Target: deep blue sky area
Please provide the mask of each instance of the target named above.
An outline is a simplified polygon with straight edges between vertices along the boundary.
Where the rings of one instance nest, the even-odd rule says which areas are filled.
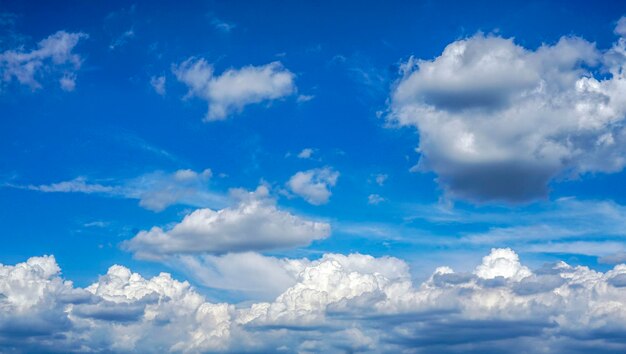
[[[262,180],[279,187],[296,171],[321,166],[332,166],[342,174],[329,204],[317,208],[301,200],[281,198],[279,202],[289,208],[337,222],[405,224],[412,215],[410,204],[436,204],[443,193],[434,181],[435,174],[408,172],[417,160],[418,133],[412,128],[385,128],[385,121],[376,114],[385,110],[399,64],[412,55],[426,60],[436,58],[449,43],[481,32],[515,39],[518,44],[532,50],[545,43],[553,44],[563,35],[580,36],[606,49],[616,40],[611,30],[626,7],[623,2],[609,1],[590,8],[586,2],[384,2],[185,2],[179,3],[67,2],[2,1],[2,12],[15,14],[14,24],[6,25],[4,36],[20,37],[1,42],[4,51],[17,41],[26,49],[55,31],[82,32],[90,35],[75,48],[83,60],[74,92],[65,92],[51,84],[37,91],[14,82],[6,85],[0,97],[1,116],[0,143],[0,173],[4,181],[25,185],[44,185],[83,176],[96,181],[124,180],[156,170],[209,169],[229,176],[210,181],[211,188],[222,191],[236,187],[254,189]],[[175,221],[186,208],[180,205],[156,214],[136,206],[138,201],[68,193],[52,194],[3,187],[0,191],[0,214],[5,242],[0,253],[1,261],[11,263],[32,255],[54,254],[67,276],[87,283],[115,262],[128,263],[145,271],[155,273],[163,267],[134,261],[116,245],[140,230]],[[316,97],[302,105],[292,98],[247,107],[233,119],[209,123],[201,121],[207,106],[200,100],[184,99],[186,88],[172,77],[172,66],[192,56],[207,58],[217,71],[278,61],[295,74],[298,94]],[[588,175],[576,180],[553,183],[551,198],[573,195],[585,199],[610,199],[623,204],[625,196],[620,189],[624,173]],[[323,250],[387,254],[397,252],[411,258],[420,253],[420,246],[383,249],[380,242],[358,242],[338,232]],[[433,233],[454,237],[474,229],[487,229],[487,225],[442,225],[417,221],[406,225],[415,236]],[[388,175],[388,182],[376,192],[390,201],[387,205],[367,205],[367,195],[377,188],[367,181],[380,172]],[[168,77],[167,96],[158,96],[148,82],[156,74]],[[316,148],[319,160],[305,161],[284,154],[295,154],[307,147]],[[135,35],[113,50],[109,45],[130,28]],[[94,221],[107,221],[109,227],[90,230],[81,225]],[[214,20],[235,24],[228,34],[215,28]]]

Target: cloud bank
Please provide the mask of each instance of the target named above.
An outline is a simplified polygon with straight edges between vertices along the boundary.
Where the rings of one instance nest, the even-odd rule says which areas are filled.
[[[549,182],[555,179],[596,172],[609,173],[621,171],[626,163],[626,131],[622,125],[626,116],[626,46],[621,19],[615,32],[622,37],[610,48],[602,51],[592,43],[577,37],[563,37],[554,45],[545,44],[534,50],[522,47],[512,39],[480,34],[448,44],[441,55],[431,60],[410,59],[402,65],[402,76],[391,91],[389,121],[400,126],[412,126],[418,128],[420,161],[414,169],[420,171],[435,171],[441,186],[449,196],[481,202],[486,201],[523,202],[547,196]]]
[[[516,352],[576,353],[591,350],[595,352],[617,352],[625,350],[626,320],[626,265],[618,265],[604,273],[580,266],[575,267],[559,262],[532,271],[520,263],[518,256],[511,249],[493,249],[474,270],[455,271],[448,267],[440,267],[423,283],[414,286],[406,263],[396,258],[386,257],[377,258],[360,254],[327,254],[317,260],[288,263],[294,275],[294,284],[271,301],[239,305],[210,302],[186,282],[179,282],[164,272],[149,280],[117,264],[96,282],[85,288],[79,288],[61,277],[59,268],[53,256],[34,257],[23,263],[0,266],[0,345],[10,351],[112,351],[245,352],[250,351],[323,352]]]

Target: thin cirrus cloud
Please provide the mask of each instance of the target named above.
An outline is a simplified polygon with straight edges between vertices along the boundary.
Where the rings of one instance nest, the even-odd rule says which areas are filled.
[[[232,252],[264,251],[290,248],[309,245],[313,241],[328,237],[330,233],[330,224],[308,220],[277,208],[272,200],[268,198],[269,191],[263,185],[255,191],[241,197],[241,201],[235,206],[215,211],[207,208],[199,209],[184,217],[182,221],[167,230],[157,227],[139,233],[133,238],[123,243],[122,248],[134,254],[136,258],[145,259],[161,260],[169,256],[183,254],[222,254]]]
[[[64,31],[59,31],[38,42],[36,49],[26,50],[22,48],[10,49],[0,53],[0,73],[3,83],[8,84],[15,80],[19,84],[28,86],[32,91],[43,88],[42,81],[53,75],[58,78],[60,87],[66,91],[73,91],[75,87],[76,73],[82,63],[82,58],[73,51],[81,39],[85,39],[89,35],[82,33],[72,33]]]
[[[53,256],[35,257],[14,265],[0,265],[0,304],[5,311],[0,311],[0,343],[5,347],[34,352],[49,351],[76,351],[157,352],[170,351],[197,352],[294,351],[335,352],[345,350],[388,352],[418,351],[431,352],[518,352],[520,348],[540,348],[549,353],[569,353],[573,348],[598,352],[623,352],[626,348],[621,338],[626,335],[624,321],[626,302],[626,265],[618,265],[604,273],[559,262],[533,270],[521,263],[517,254],[510,249],[493,249],[476,267],[456,271],[446,266],[439,267],[422,283],[416,286],[405,262],[393,257],[375,257],[359,254],[326,254],[318,260],[302,262],[283,262],[293,277],[293,283],[271,300],[238,305],[210,302],[186,282],[178,281],[165,272],[148,279],[122,266],[114,265],[94,283],[84,288],[75,287],[72,282],[62,278],[60,268]]]
[[[189,88],[187,97],[196,97],[206,101],[209,107],[205,120],[210,121],[223,120],[234,114],[239,113],[248,105],[276,100],[290,95],[295,92],[295,75],[278,62],[274,62],[259,66],[246,66],[239,69],[228,69],[220,75],[215,75],[213,66],[204,59],[192,57],[172,68],[177,79]]]
[[[512,40],[495,35],[478,34],[449,44],[440,56],[432,60],[410,59],[402,65],[402,76],[391,91],[389,121],[401,126],[412,126],[418,129],[420,159],[414,170],[435,172],[447,196],[481,202],[500,201],[518,203],[545,197],[548,193],[548,183],[555,178],[596,172],[609,173],[621,171],[626,163],[626,130],[622,127],[626,113],[626,54],[626,42],[623,36],[607,50],[596,49],[595,44],[578,37],[563,37],[554,45],[545,44],[534,50],[522,47]],[[615,31],[620,36],[624,35],[622,18]],[[604,77],[596,77],[596,72],[606,72]]]
[[[291,177],[286,184],[290,191],[306,200],[309,203],[315,205],[327,204],[332,194],[330,188],[336,185],[340,173],[328,167],[306,170],[298,172]]]
[[[188,169],[181,169],[170,173],[159,171],[152,172],[131,179],[109,184],[90,182],[86,177],[78,177],[72,180],[49,184],[35,185],[25,185],[7,184],[6,186],[16,188],[25,189],[48,193],[74,193],[95,194],[113,197],[132,199],[137,199],[141,207],[157,212],[175,204],[182,204],[201,207],[208,206],[220,206],[225,204],[226,197],[209,189],[208,182],[212,175],[210,168],[199,172]]]

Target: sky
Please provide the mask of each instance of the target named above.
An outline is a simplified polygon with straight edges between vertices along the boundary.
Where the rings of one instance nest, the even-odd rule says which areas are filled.
[[[626,143],[626,2],[618,1],[476,1],[305,1],[63,2],[0,0],[0,352],[91,352],[480,353],[599,353],[626,352]]]

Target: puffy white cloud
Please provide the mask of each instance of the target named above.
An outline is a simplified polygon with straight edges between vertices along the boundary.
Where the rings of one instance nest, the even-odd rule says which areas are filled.
[[[448,45],[440,56],[432,60],[417,60],[412,58],[402,66],[403,74],[391,92],[389,120],[402,126],[414,126],[418,129],[420,160],[414,170],[435,171],[440,184],[450,196],[477,201],[527,201],[547,195],[549,182],[552,178],[595,172],[611,173],[622,170],[626,162],[625,148],[626,132],[622,126],[626,114],[626,77],[623,69],[626,65],[626,40],[622,37],[608,50],[600,51],[591,43],[577,37],[563,37],[555,45],[543,45],[535,50],[525,48],[508,39],[490,35],[478,34],[469,38],[456,41]],[[596,72],[605,72],[603,77],[595,77]]]
[[[287,183],[287,187],[295,194],[303,198],[312,205],[319,205],[327,203],[331,195],[330,187],[334,187],[339,177],[339,173],[330,168],[326,167],[325,168],[321,168],[298,172],[291,177]]]
[[[272,201],[266,198],[268,192],[265,187],[260,187],[235,206],[215,211],[210,209],[199,209],[184,217],[184,219],[167,231],[157,226],[147,231],[141,231],[132,239],[124,243],[123,247],[140,258],[158,259],[168,255],[179,254],[208,253],[219,254],[231,252],[257,251],[305,246],[316,240],[326,238],[330,232],[330,224],[307,220],[285,211],[279,210]]]
[[[622,339],[626,333],[626,265],[618,265],[604,273],[580,266],[574,267],[560,262],[532,271],[519,263],[518,255],[507,249],[494,249],[476,269],[457,272],[446,266],[438,268],[423,284],[413,285],[407,264],[397,258],[328,254],[317,260],[292,263],[295,283],[270,302],[234,305],[209,302],[186,282],[179,282],[164,272],[148,280],[122,266],[113,266],[98,281],[83,290],[60,278],[60,270],[53,257],[36,257],[14,266],[0,265],[0,344],[7,350],[20,352],[49,350],[78,351],[147,352],[179,351],[183,352],[310,351],[336,352],[346,350],[384,352],[519,352],[520,347],[552,353],[593,352],[623,352],[626,346]]]
[[[100,194],[139,200],[139,205],[153,211],[161,211],[171,205],[179,203],[195,206],[202,206],[223,205],[225,198],[217,193],[212,192],[208,189],[207,182],[213,176],[210,168],[199,172],[188,169],[181,169],[170,173],[159,171],[150,173],[134,178],[116,183],[107,185],[89,182],[85,177],[78,177],[72,180],[49,184],[24,186],[20,185],[8,184],[6,186],[43,192]]]
[[[0,54],[0,72],[3,82],[8,83],[14,80],[23,85],[29,86],[33,91],[42,87],[40,80],[46,75],[51,72],[62,72],[63,74],[59,81],[61,88],[67,91],[72,91],[75,86],[75,71],[79,69],[81,65],[81,57],[77,54],[73,53],[74,48],[80,40],[88,36],[83,33],[70,33],[63,31],[59,31],[38,42],[37,48],[27,51],[22,47],[5,51]]]
[[[230,69],[215,77],[213,66],[204,59],[192,57],[172,69],[178,80],[186,85],[189,89],[188,96],[195,96],[208,102],[209,109],[205,119],[209,121],[222,120],[235,113],[241,112],[245,106],[266,101],[274,100],[291,95],[295,91],[294,74],[283,67],[281,63],[275,62],[260,66],[248,66],[238,69]]]

